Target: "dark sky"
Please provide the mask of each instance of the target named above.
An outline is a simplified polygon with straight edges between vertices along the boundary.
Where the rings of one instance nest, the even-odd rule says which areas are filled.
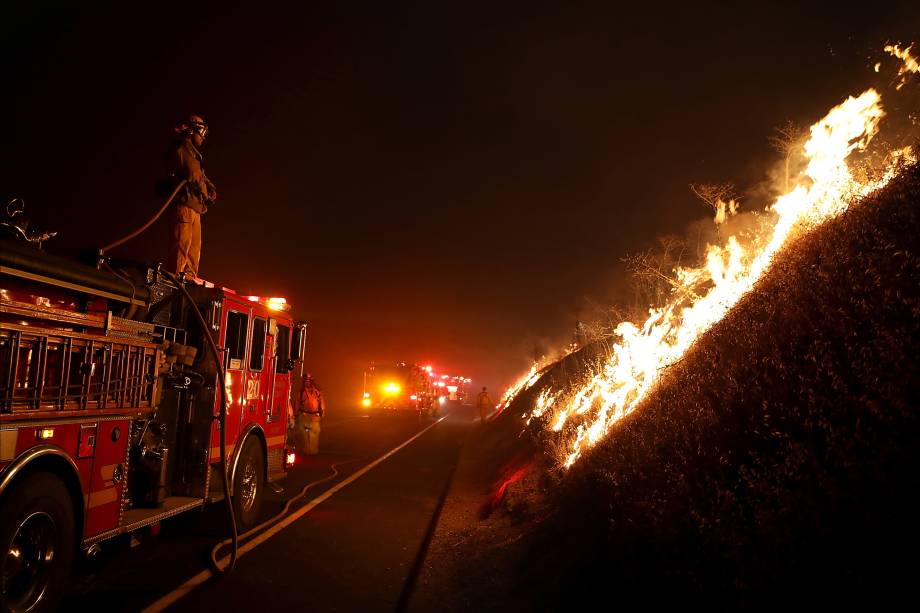
[[[192,111],[206,117],[212,129],[204,149],[206,170],[218,187],[219,201],[205,217],[201,275],[242,292],[287,296],[311,329],[309,368],[337,400],[360,393],[361,368],[370,360],[422,360],[498,388],[527,365],[535,346],[563,340],[590,304],[610,301],[621,281],[620,258],[664,233],[677,232],[705,213],[686,188],[688,183],[731,180],[743,188],[760,182],[773,158],[766,139],[786,118],[808,125],[847,95],[873,83],[872,66],[886,41],[920,40],[920,7],[917,2],[852,3],[802,7],[794,3],[637,3],[425,2],[254,3],[248,6],[148,3],[74,4],[6,3],[0,22],[4,130],[0,198],[24,197],[32,217],[62,232],[48,250],[97,246],[130,231],[158,208],[152,190],[176,119]],[[157,227],[121,254],[153,259],[165,253],[165,227]]]

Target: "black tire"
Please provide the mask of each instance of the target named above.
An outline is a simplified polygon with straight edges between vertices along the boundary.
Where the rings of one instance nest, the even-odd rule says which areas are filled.
[[[72,500],[64,483],[51,473],[39,472],[28,476],[8,491],[0,503],[0,546],[5,552],[0,575],[0,611],[55,611],[63,595],[73,564],[76,530]]]
[[[241,533],[253,527],[258,519],[264,488],[264,461],[261,443],[253,436],[249,436],[246,440],[235,469],[233,484],[233,504],[238,530]]]

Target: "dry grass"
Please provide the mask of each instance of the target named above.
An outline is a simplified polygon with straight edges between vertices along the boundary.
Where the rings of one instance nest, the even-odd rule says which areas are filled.
[[[908,593],[918,566],[914,559],[920,537],[914,493],[920,483],[920,365],[920,169],[914,165],[881,192],[787,248],[763,280],[668,373],[642,406],[561,480],[545,475],[522,480],[507,490],[525,523],[527,500],[547,491],[555,512],[529,524],[530,532],[513,544],[518,564],[507,598],[536,593],[545,606],[569,605],[594,595],[626,601],[687,603],[688,597],[727,606],[767,607],[790,602],[851,605],[862,600],[874,604]],[[508,432],[542,386],[542,381],[510,407],[495,429]],[[547,373],[557,387],[575,369],[563,364]]]

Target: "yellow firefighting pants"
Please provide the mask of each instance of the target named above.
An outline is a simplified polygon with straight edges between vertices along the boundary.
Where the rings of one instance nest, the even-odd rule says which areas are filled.
[[[173,265],[176,273],[187,273],[194,277],[198,277],[198,272],[201,247],[201,227],[200,214],[189,207],[182,205],[174,207],[172,220],[170,258],[169,263]]]
[[[306,455],[314,455],[319,453],[319,439],[321,419],[318,415],[312,415],[304,413],[299,413],[296,418],[291,438],[297,451]]]

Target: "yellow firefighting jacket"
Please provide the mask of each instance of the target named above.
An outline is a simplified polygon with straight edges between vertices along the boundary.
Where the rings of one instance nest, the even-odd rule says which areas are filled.
[[[216,199],[216,189],[206,175],[202,167],[202,155],[189,138],[184,138],[172,148],[169,158],[169,167],[170,175],[177,183],[183,179],[187,180],[186,186],[176,197],[176,203],[190,208],[200,214],[206,212],[209,204],[213,203]]]

